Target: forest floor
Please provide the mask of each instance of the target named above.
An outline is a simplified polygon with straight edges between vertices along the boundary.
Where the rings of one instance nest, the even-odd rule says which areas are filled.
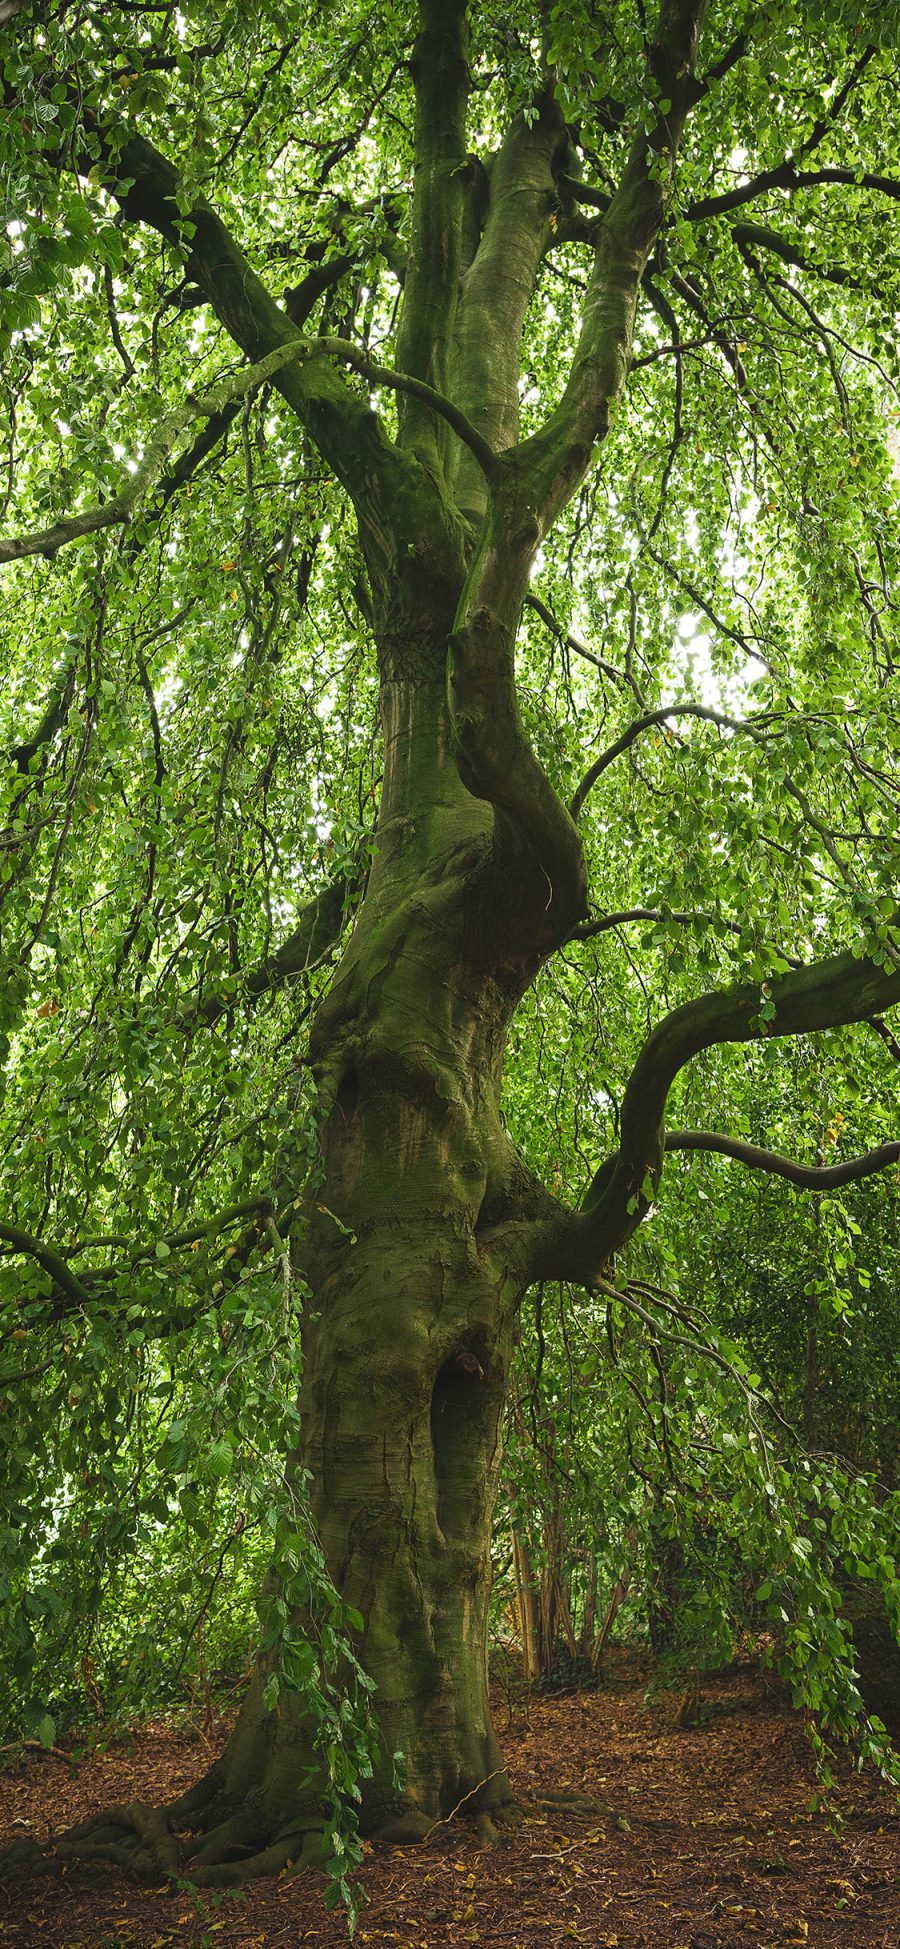
[[[471,1944],[517,1949],[720,1949],[896,1949],[900,1943],[900,1822],[896,1803],[876,1781],[847,1772],[839,1797],[844,1825],[838,1834],[811,1804],[815,1791],[811,1759],[798,1718],[750,1667],[704,1684],[700,1723],[677,1731],[674,1694],[645,1703],[647,1672],[640,1660],[618,1653],[602,1690],[497,1702],[497,1723],[526,1820],[508,1843],[482,1849],[471,1826],[459,1817],[440,1828],[426,1847],[368,1848],[361,1875],[366,1898],[355,1941],[398,1949],[455,1949]],[[135,1888],[112,1874],[99,1886],[58,1879],[0,1893],[0,1949],[293,1949],[347,1944],[346,1921],[322,1908],[320,1879],[307,1875],[259,1883],[223,1898]],[[39,1838],[106,1805],[134,1799],[164,1801],[183,1789],[224,1741],[225,1728],[207,1743],[184,1729],[152,1725],[84,1756],[74,1771],[57,1758],[29,1755],[0,1774],[0,1845],[29,1833]],[[541,1805],[554,1794],[588,1797],[591,1808]]]

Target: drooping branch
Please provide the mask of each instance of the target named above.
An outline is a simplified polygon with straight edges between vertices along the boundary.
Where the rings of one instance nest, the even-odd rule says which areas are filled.
[[[900,1041],[884,1021],[876,1016],[868,1019],[868,1024],[884,1044],[895,1061],[900,1062]]]
[[[154,496],[153,506],[161,511],[194,476],[202,464],[224,439],[231,425],[241,409],[242,401],[237,399],[222,408],[221,412],[212,414],[200,428],[191,444],[163,473]]]
[[[9,562],[40,553],[51,558],[65,544],[110,527],[127,525],[162,476],[170,452],[182,432],[197,418],[214,419],[280,371],[289,361],[308,356],[308,341],[298,338],[275,349],[257,363],[218,380],[204,395],[189,397],[164,418],[148,442],[142,458],[117,494],[112,498],[32,534],[0,541],[0,562]]]
[[[779,716],[774,713],[760,713],[755,718],[735,719],[704,706],[686,705],[671,708],[664,707],[633,722],[616,742],[595,761],[578,788],[570,808],[573,818],[577,816],[591,787],[607,768],[645,730],[673,715],[685,714],[708,719],[724,728],[746,736],[758,747],[764,748],[770,734],[779,728]],[[816,811],[807,792],[789,772],[783,774],[784,789],[797,805],[804,822],[814,830],[837,869],[839,877],[856,890],[854,875],[838,849],[837,840],[847,836],[831,828]],[[886,941],[884,952],[900,966],[900,955],[891,941]]]
[[[5,1241],[14,1255],[35,1260],[53,1283],[40,1299],[46,1310],[30,1322],[39,1328],[63,1320],[74,1312],[115,1314],[125,1302],[118,1297],[118,1289],[124,1280],[130,1296],[132,1275],[139,1265],[158,1258],[158,1245],[165,1245],[172,1257],[187,1251],[188,1259],[182,1267],[195,1296],[169,1311],[151,1311],[140,1321],[143,1330],[158,1336],[186,1329],[204,1312],[217,1305],[257,1256],[266,1257],[273,1249],[273,1238],[282,1252],[302,1201],[293,1187],[281,1208],[277,1210],[273,1194],[251,1197],[220,1211],[199,1224],[165,1236],[135,1250],[118,1263],[85,1269],[78,1275],[67,1260],[98,1245],[129,1245],[126,1239],[86,1240],[81,1247],[69,1248],[67,1257],[26,1231],[12,1226],[0,1226],[0,1241]],[[218,1266],[208,1263],[216,1240],[237,1226],[243,1227],[222,1254]],[[206,1247],[198,1256],[197,1247]]]
[[[702,589],[662,554],[656,550],[649,541],[644,546],[644,552],[691,602],[698,609],[705,615],[718,635],[738,645],[748,657],[760,663],[773,675],[773,665],[760,648],[758,642],[726,621],[714,608]]]
[[[149,225],[181,254],[186,276],[198,289],[252,365],[297,339],[298,334],[286,310],[276,302],[214,209],[202,196],[195,197],[186,211],[179,205],[180,181],[177,168],[148,141],[105,123],[95,123],[92,133],[101,146],[105,178],[127,221]],[[348,494],[356,510],[371,575],[379,579],[391,574],[398,532],[403,530],[411,494],[418,494],[421,507],[430,488],[427,476],[393,444],[369,403],[347,386],[330,359],[291,357],[273,374],[273,381]]]
[[[665,1150],[664,1120],[667,1097],[677,1074],[696,1054],[717,1044],[754,1042],[772,1037],[813,1033],[862,1021],[900,1004],[900,972],[893,964],[887,970],[870,956],[846,953],[772,979],[762,987],[749,983],[698,998],[671,1012],[646,1039],[631,1074],[622,1104],[619,1147],[596,1174],[581,1212],[568,1215],[537,1238],[537,1262],[549,1275],[591,1280],[638,1226],[651,1204],[661,1175]]]
[[[666,724],[670,718],[687,716],[710,722],[720,728],[737,732],[754,730],[753,724],[737,719],[708,707],[692,703],[683,703],[659,708],[633,721],[613,744],[594,761],[582,779],[571,801],[569,809],[573,819],[577,819],[588,795],[601,776],[618,757],[626,752],[646,730]]]
[[[740,922],[728,920],[720,914],[695,910],[671,910],[637,907],[596,916],[572,929],[570,941],[587,941],[598,937],[621,926],[631,923],[646,923],[718,926],[739,937],[745,931]],[[797,969],[803,966],[802,961],[787,954],[779,944],[768,943],[784,962]]]
[[[875,44],[869,43],[862,48],[842,85],[833,96],[823,114],[818,117],[808,135],[782,163],[717,198],[699,199],[687,208],[686,214],[689,219],[716,214],[754,199],[769,188],[792,188],[815,182],[841,180],[856,182],[861,180],[852,170],[837,175],[829,170],[797,172],[797,162],[814,152],[834,128],[859,81],[878,50]],[[887,179],[873,177],[861,179],[871,186],[882,186]],[[887,192],[900,194],[900,184]]]
[[[710,913],[703,913],[696,910],[671,910],[657,909],[641,906],[601,915],[574,928],[570,939],[583,941],[595,938],[622,925],[634,922],[675,923],[685,925],[697,923],[709,923],[718,918]],[[740,931],[737,923],[724,923],[735,931]]]
[[[216,425],[210,448],[221,435],[223,419],[236,404],[268,380],[276,378],[288,364],[334,355],[372,383],[410,392],[444,416],[458,436],[470,446],[481,468],[490,476],[496,458],[455,406],[422,382],[371,362],[351,345],[337,338],[304,339],[297,336],[268,354],[258,362],[216,382],[204,395],[190,397],[166,416],[149,441],[143,457],[118,493],[111,499],[27,536],[0,541],[0,564],[40,553],[51,558],[65,544],[110,527],[127,525],[162,476],[169,453],[181,433],[195,418],[206,418]]]
[[[851,168],[825,167],[815,170],[799,170],[793,161],[787,160],[745,183],[719,195],[697,199],[686,208],[685,218],[693,222],[706,222],[709,218],[727,214],[759,198],[774,189],[791,192],[828,185],[841,185],[869,190],[895,201],[900,200],[900,180],[869,172],[858,173]]]
[[[236,992],[226,993],[220,988],[211,989],[179,1014],[179,1026],[187,1032],[199,1024],[211,1026],[231,1008],[258,1000],[282,987],[292,979],[311,971],[339,940],[345,922],[348,896],[354,890],[350,881],[341,876],[320,893],[303,911],[297,926],[281,945],[240,978]]]
[[[53,1248],[26,1230],[5,1224],[0,1224],[0,1239],[11,1247],[17,1254],[33,1259],[51,1278],[70,1307],[78,1307],[88,1303],[90,1298],[88,1289]]]
[[[224,1208],[197,1225],[162,1235],[162,1242],[173,1252],[208,1241],[244,1220],[259,1218],[263,1228],[273,1207],[271,1197],[255,1196]],[[120,1265],[96,1268],[84,1276],[94,1282],[108,1282],[120,1277],[125,1270],[130,1271],[143,1262],[156,1257],[156,1240],[152,1244],[134,1249],[129,1259]],[[97,1247],[98,1241],[87,1239],[67,1250],[67,1259]],[[127,1239],[110,1238],[99,1243],[128,1245]]]
[[[784,262],[816,277],[844,288],[871,291],[872,286],[839,265],[820,265],[809,259],[800,248],[767,226],[758,224],[736,223],[731,228],[731,235],[739,249],[764,249],[777,256]]]
[[[470,451],[486,480],[491,481],[496,475],[496,456],[491,446],[456,403],[429,384],[403,370],[385,367],[372,361],[345,340],[334,337],[322,337],[308,341],[311,355],[319,352],[333,356],[376,386],[385,386],[428,407],[430,413],[438,415]]]
[[[752,1168],[777,1175],[800,1188],[821,1191],[835,1189],[879,1172],[900,1161],[900,1142],[889,1142],[856,1157],[830,1166],[808,1166],[759,1146],[721,1133],[699,1129],[668,1131],[665,1136],[665,1152],[701,1151],[719,1154]]]
[[[593,665],[602,675],[636,689],[633,680],[623,671],[619,670],[586,645],[560,623],[544,601],[531,590],[525,598],[525,607],[531,609],[541,620],[556,639],[579,657]],[[642,701],[638,692],[638,703]]]
[[[29,737],[7,751],[7,759],[23,774],[28,774],[32,760],[55,736],[65,722],[74,690],[76,659],[69,655],[55,674],[41,718]]]
[[[698,280],[693,273],[681,274],[672,266],[668,273],[670,285],[686,306],[701,322],[708,332],[712,343],[719,349],[732,371],[737,388],[746,397],[749,391],[747,374],[739,348],[739,343],[728,329],[718,326],[714,321],[700,292]],[[763,420],[762,428],[770,444],[772,439]]]
[[[671,922],[687,925],[700,921],[709,921],[713,916],[692,911],[652,909],[647,907],[637,907],[601,915],[574,928],[570,939],[585,940],[595,938],[624,924],[635,922]]]

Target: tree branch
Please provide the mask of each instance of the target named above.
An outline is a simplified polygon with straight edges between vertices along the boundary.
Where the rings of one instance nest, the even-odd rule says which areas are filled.
[[[647,55],[662,103],[654,131],[633,143],[620,185],[601,226],[579,343],[563,399],[536,437],[499,453],[487,521],[459,603],[448,655],[448,692],[461,776],[472,793],[490,802],[499,816],[498,834],[530,849],[546,883],[538,934],[545,950],[565,940],[586,912],[586,873],[578,832],[530,747],[518,710],[514,665],[515,641],[535,556],[543,535],[588,468],[594,442],[606,432],[612,402],[625,382],[637,296],[648,255],[662,220],[675,150],[695,93],[693,70],[704,0],[662,0],[658,31]],[[551,96],[535,129],[544,134],[545,150],[536,152],[516,125],[494,166],[494,179],[509,167],[505,221],[491,185],[497,233],[489,210],[484,236],[468,278],[474,281],[493,262],[506,267],[511,241],[529,268],[546,229],[546,179],[553,183],[553,164],[560,139],[559,110]],[[521,325],[531,286],[530,269],[527,292],[521,280],[505,306],[492,297],[494,317],[505,337],[499,346],[491,336],[486,355],[509,370],[511,341],[517,382]],[[510,408],[494,375],[485,374],[485,394],[501,448]],[[461,369],[469,383],[478,362],[463,360]],[[465,335],[467,298],[460,315],[459,339]]]
[[[702,79],[704,94],[709,92],[709,82],[722,80],[727,74],[745,55],[751,42],[751,30],[747,28],[740,31],[718,61],[711,65],[706,71]]]
[[[705,0],[662,0],[656,34],[648,50],[648,62],[661,105],[654,128],[634,141],[617,188],[597,229],[594,261],[585,298],[579,340],[562,398],[537,434],[517,448],[511,457],[512,491],[519,521],[524,502],[538,527],[534,547],[576,489],[588,466],[595,446],[605,438],[629,369],[637,298],[649,255],[661,228],[674,178],[675,161],[688,114],[702,92],[694,77]]]
[[[900,1042],[883,1020],[876,1016],[868,1019],[868,1026],[872,1028],[888,1049],[894,1061],[900,1062]]]
[[[31,761],[46,744],[50,742],[66,721],[74,690],[76,658],[71,655],[56,672],[41,718],[30,737],[7,751],[7,759],[23,774],[28,775]]]
[[[114,143],[112,126],[97,123],[92,130],[100,144],[109,187],[129,222],[147,223],[180,252],[186,277],[196,283],[227,331],[253,364],[297,341],[296,328],[252,268],[219,216],[203,197],[197,197],[186,212],[179,207],[180,184],[177,169],[143,137],[132,135]],[[330,360],[289,356],[273,373],[274,382],[349,495],[357,513],[370,574],[381,582],[392,575],[397,535],[403,532],[411,492],[418,494],[420,508],[431,487],[427,476],[390,441],[377,415],[339,376]]]
[[[842,287],[870,291],[872,287],[853,277],[851,273],[839,266],[822,266],[811,261],[794,245],[766,226],[757,224],[737,223],[731,227],[732,238],[739,249],[765,249],[781,258],[785,262],[816,277]]]
[[[774,674],[772,665],[758,645],[743,632],[729,624],[714,610],[701,589],[684,575],[679,569],[647,541],[642,548],[648,557],[707,618],[717,633],[725,639],[738,645],[747,656],[761,663],[770,674]]]
[[[0,1239],[12,1246],[17,1253],[34,1259],[53,1280],[64,1296],[70,1308],[77,1308],[90,1302],[90,1292],[56,1252],[28,1231],[0,1223]]]
[[[462,410],[450,399],[425,382],[406,372],[375,363],[346,341],[335,337],[322,337],[307,341],[311,356],[320,352],[337,358],[374,385],[382,385],[427,405],[432,413],[437,413],[471,452],[487,481],[495,478],[497,457],[492,448]]]
[[[347,878],[340,877],[322,891],[302,912],[298,925],[282,944],[239,980],[237,991],[226,994],[220,989],[211,990],[179,1013],[178,1026],[188,1032],[201,1023],[211,1026],[237,1002],[255,1001],[281,987],[293,977],[311,971],[340,937],[344,925],[347,897],[353,886]]]
[[[531,609],[542,621],[559,642],[564,643],[573,653],[592,664],[601,674],[619,683],[630,684],[632,689],[636,689],[632,679],[590,649],[562,625],[543,601],[531,591],[525,598],[525,607]],[[643,701],[638,693],[638,703]]]
[[[854,171],[844,172],[838,177],[828,170],[816,172],[796,172],[797,161],[815,150],[834,126],[861,76],[877,51],[876,45],[870,44],[862,49],[845,81],[828,106],[824,114],[816,120],[810,133],[791,156],[787,157],[782,164],[757,176],[752,182],[718,198],[701,199],[687,208],[687,218],[721,213],[722,207],[739,207],[739,203],[726,203],[727,197],[737,195],[741,202],[751,200],[769,187],[790,188],[811,182],[841,180],[856,182],[857,178]],[[741,55],[746,49],[746,37],[739,36],[735,46]],[[887,179],[873,177],[866,179],[871,186],[882,186]],[[774,181],[785,171],[792,173],[788,181]],[[896,185],[891,193],[900,194],[900,185]]]
[[[666,723],[669,718],[687,716],[707,721],[721,728],[736,731],[749,731],[756,736],[752,722],[736,719],[708,707],[691,703],[685,703],[659,708],[633,721],[615,742],[597,758],[587,771],[572,798],[569,809],[572,818],[577,819],[589,793],[598,780],[614,761],[634,744],[639,736],[646,730]]]
[[[745,932],[744,927],[738,921],[730,921],[720,914],[695,910],[671,910],[637,907],[599,916],[573,928],[569,939],[581,941],[590,940],[627,923],[638,922],[674,923],[684,925],[700,924],[720,926],[738,937]],[[769,943],[782,960],[798,970],[804,965],[800,960],[790,956],[776,943]],[[885,1034],[890,1040],[890,1031],[885,1030]]]
[[[219,418],[231,406],[278,373],[288,362],[308,357],[311,342],[298,338],[277,348],[256,363],[218,381],[203,395],[189,398],[165,417],[147,443],[145,454],[123,488],[108,501],[63,520],[49,528],[27,536],[0,541],[0,564],[36,554],[52,557],[63,545],[109,527],[126,525],[161,477],[171,448],[185,428],[198,418]]]
[[[671,1012],[649,1035],[634,1065],[622,1103],[619,1150],[597,1172],[580,1213],[568,1214],[536,1238],[536,1260],[543,1276],[576,1278],[591,1284],[604,1264],[627,1241],[649,1209],[661,1176],[665,1150],[664,1118],[667,1096],[676,1076],[692,1057],[717,1044],[753,1042],[772,1037],[811,1033],[862,1021],[900,1004],[900,973],[893,964],[888,971],[870,957],[846,953],[757,985],[749,983],[700,997]]]
[[[688,205],[685,214],[687,220],[695,222],[726,214],[753,201],[774,189],[792,192],[822,185],[840,184],[870,190],[894,200],[900,200],[900,181],[869,172],[859,174],[851,168],[829,167],[806,171],[798,170],[793,160],[788,159],[747,182],[719,195],[698,199]]]
[[[569,939],[584,941],[595,938],[626,923],[641,922],[675,923],[689,925],[695,922],[710,923],[720,918],[712,914],[691,910],[665,910],[636,907],[599,916],[574,928]],[[738,923],[723,922],[733,932],[741,931]]]
[[[375,364],[341,338],[304,339],[298,336],[270,352],[260,361],[216,382],[204,395],[186,401],[163,419],[148,443],[144,457],[124,486],[112,499],[31,535],[0,541],[0,564],[36,554],[52,557],[63,545],[109,527],[126,525],[163,474],[166,459],[177,438],[193,420],[205,417],[216,422],[216,430],[207,451],[224,432],[223,419],[238,402],[270,378],[276,378],[288,364],[334,355],[371,382],[410,392],[440,412],[473,452],[479,464],[490,478],[496,458],[457,408],[424,383]]]
[[[774,1174],[803,1189],[826,1191],[877,1173],[900,1160],[900,1142],[889,1142],[854,1158],[831,1166],[807,1166],[779,1154],[724,1134],[700,1129],[685,1129],[665,1133],[665,1152],[686,1151],[702,1151],[720,1154],[755,1169]]]
[[[213,1276],[205,1258],[189,1261],[191,1282],[199,1292],[204,1287],[208,1296],[176,1312],[145,1315],[140,1324],[144,1329],[162,1335],[186,1329],[203,1311],[216,1306],[229,1286],[241,1277],[255,1252],[269,1253],[273,1232],[282,1244],[292,1225],[302,1200],[293,1194],[273,1219],[273,1197],[262,1194],[218,1212],[199,1225],[168,1236],[136,1251],[127,1261],[86,1271],[79,1278],[64,1259],[40,1240],[16,1228],[0,1226],[0,1240],[7,1240],[17,1253],[36,1259],[55,1282],[45,1298],[50,1312],[33,1323],[38,1326],[56,1322],[84,1308],[114,1312],[121,1302],[111,1289],[118,1280],[127,1279],[137,1265],[154,1258],[158,1242],[166,1244],[172,1254],[210,1244],[219,1234],[245,1219],[250,1221],[226,1250],[217,1278]],[[90,1249],[88,1241],[73,1251]]]
[[[482,234],[472,262],[464,275],[457,312],[452,365],[452,390],[485,439],[498,451],[512,447],[518,435],[522,330],[541,261],[552,235],[551,217],[557,204],[559,173],[570,156],[568,135],[551,87],[537,101],[532,121],[517,115],[492,161]],[[461,455],[453,472],[456,502],[469,520],[480,521],[488,504],[484,488]]]
[[[450,350],[460,281],[468,88],[466,0],[419,0],[419,27],[411,65],[416,100],[414,183],[411,239],[397,343],[397,363],[410,377],[443,394],[448,388]],[[433,414],[422,409],[427,394],[409,387],[400,411],[400,441],[433,466],[442,464],[449,443],[436,440]]]

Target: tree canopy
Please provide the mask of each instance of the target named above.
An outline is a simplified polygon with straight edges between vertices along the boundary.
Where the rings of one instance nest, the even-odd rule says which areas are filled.
[[[365,1658],[352,1671],[361,1705],[351,1726],[341,1705],[356,1618],[284,1456],[296,1438],[301,1326],[318,1299],[295,1240],[311,1223],[355,1244],[353,1212],[331,1201],[318,1133],[349,1085],[308,1042],[369,905],[382,954],[371,987],[394,971],[390,912],[376,909],[404,725],[399,690],[445,681],[457,776],[491,821],[500,907],[527,850],[501,1111],[535,1198],[490,1214],[528,1288],[556,1295],[516,1330],[549,1403],[578,1394],[576,1450],[596,1530],[657,1511],[681,1465],[693,1524],[705,1496],[727,1511],[792,1639],[798,1687],[822,1705],[828,1661],[853,1675],[836,1597],[818,1638],[827,1579],[852,1560],[900,1611],[890,1556],[896,1454],[864,1431],[874,1398],[897,1401],[885,1320],[896,1319],[900,933],[896,652],[900,390],[900,10],[827,0],[702,4],[462,4],[44,5],[13,2],[3,14],[0,545],[2,690],[0,1388],[8,1699],[49,1739],[73,1684],[144,1667],[165,1692],[225,1590],[241,1638],[255,1584],[274,1560],[262,1632],[320,1715],[336,1810],[372,1761]],[[430,750],[410,732],[403,840],[438,947],[441,795]],[[510,1431],[511,1508],[533,1491],[536,1421]],[[396,625],[398,590],[431,611],[438,648],[412,652]],[[415,1040],[414,974],[388,1057],[402,1067]],[[483,843],[461,833],[459,871]],[[505,944],[489,979],[514,968]]]

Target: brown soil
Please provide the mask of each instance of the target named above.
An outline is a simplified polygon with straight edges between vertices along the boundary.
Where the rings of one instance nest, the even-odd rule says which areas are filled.
[[[594,1949],[893,1949],[900,1945],[900,1890],[897,1804],[877,1782],[848,1772],[839,1797],[844,1826],[838,1835],[809,1804],[815,1789],[810,1756],[797,1718],[749,1668],[704,1687],[704,1723],[676,1730],[677,1699],[644,1705],[645,1676],[637,1662],[619,1658],[614,1679],[601,1692],[498,1705],[514,1787],[528,1814],[509,1843],[484,1848],[461,1817],[442,1827],[425,1847],[367,1849],[363,1872],[366,1901],[356,1941],[405,1949],[452,1949],[477,1942],[505,1949],[555,1949],[577,1941]],[[136,1888],[112,1874],[99,1885],[47,1880],[0,1894],[0,1949],[289,1949],[346,1944],[346,1922],[322,1909],[320,1879],[307,1875],[258,1884],[222,1900]],[[0,1776],[0,1844],[29,1833],[40,1837],[115,1801],[170,1799],[195,1776],[224,1741],[225,1730],[208,1744],[171,1727],[149,1727],[120,1744],[83,1758],[74,1774],[62,1760],[32,1754]],[[553,1793],[588,1797],[593,1807],[540,1806]]]

